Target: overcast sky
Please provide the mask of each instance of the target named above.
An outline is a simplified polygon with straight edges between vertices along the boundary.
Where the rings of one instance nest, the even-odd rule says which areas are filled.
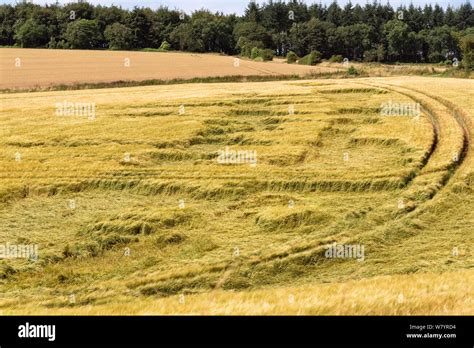
[[[90,0],[89,2],[95,4],[108,5],[112,4],[126,8],[132,8],[135,6],[141,6],[153,8],[157,8],[161,5],[167,6],[172,9],[176,9],[183,10],[188,13],[201,8],[205,8],[215,12],[233,13],[242,14],[249,0]],[[437,3],[445,8],[449,5],[456,7],[463,3],[469,2],[469,0],[414,0],[410,1],[396,0],[380,0],[381,3],[389,2],[394,7],[404,4],[408,6],[411,3],[417,6],[423,6],[430,3],[433,5]],[[333,0],[302,0],[308,4],[319,3],[330,4]],[[352,4],[359,4],[364,5],[368,2],[372,3],[372,0],[352,0]],[[40,4],[57,2],[55,0],[32,0],[32,2]],[[14,4],[16,0],[0,0],[0,3]],[[337,0],[338,4],[342,6],[346,4],[349,0]],[[67,3],[72,1],[64,0],[59,0],[58,3]],[[261,3],[262,1],[257,1]]]

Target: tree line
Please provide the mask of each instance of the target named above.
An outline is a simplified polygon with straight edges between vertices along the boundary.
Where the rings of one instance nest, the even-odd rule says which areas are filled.
[[[215,13],[202,9],[189,14],[163,7],[154,10],[143,7],[136,7],[130,10],[115,6],[95,6],[83,1],[61,5],[57,3],[42,6],[28,2],[21,2],[14,5],[0,5],[0,45],[6,46],[87,49],[110,49],[131,50],[149,48],[198,52],[213,52],[251,56],[253,49],[269,50],[278,56],[285,56],[290,52],[302,57],[316,51],[324,58],[339,56],[358,61],[403,62],[442,62],[448,59],[461,59],[463,45],[471,48],[474,31],[474,13],[469,1],[456,8],[427,5],[422,8],[412,5],[395,8],[378,2],[368,3],[364,6],[348,4],[342,7],[335,2],[329,5],[317,4],[308,5],[297,0],[283,1],[270,1],[260,5],[253,1],[248,4],[243,15]]]

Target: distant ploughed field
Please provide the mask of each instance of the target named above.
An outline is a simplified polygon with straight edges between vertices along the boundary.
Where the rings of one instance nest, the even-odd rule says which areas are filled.
[[[0,89],[44,87],[63,84],[94,83],[125,81],[188,79],[206,77],[231,76],[235,75],[244,76],[301,75],[318,72],[329,72],[337,70],[337,68],[282,64],[282,60],[273,62],[257,62],[245,60],[240,60],[237,65],[234,57],[206,54],[143,52],[117,51],[52,50],[44,49],[25,49],[4,48],[0,50]]]

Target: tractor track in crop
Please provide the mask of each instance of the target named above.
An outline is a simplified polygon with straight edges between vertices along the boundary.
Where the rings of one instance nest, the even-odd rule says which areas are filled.
[[[423,168],[427,166],[439,144],[441,132],[439,118],[443,115],[438,115],[429,104],[436,102],[445,107],[449,113],[455,120],[462,134],[462,147],[460,150],[458,160],[452,163],[452,166],[448,169],[446,178],[435,194],[423,203],[433,200],[439,193],[450,181],[460,167],[462,166],[471,146],[469,128],[469,119],[466,113],[456,105],[445,99],[440,97],[431,95],[412,88],[376,83],[361,83],[361,84],[380,88],[403,95],[421,104],[428,116],[434,132],[434,138],[425,158],[418,171],[418,175]],[[320,240],[316,243],[311,243],[297,244],[287,248],[286,250],[266,255],[258,255],[250,256],[242,260],[241,267],[251,269],[257,265],[268,264],[278,261],[292,261],[305,264],[313,264],[313,260],[320,258],[322,253],[324,253],[324,247],[327,243]],[[212,265],[195,273],[194,277],[205,276],[215,272],[224,274],[226,278],[231,277],[231,271],[233,263],[228,264],[222,262],[218,265]],[[189,273],[185,275],[174,274],[171,278],[165,277],[158,282],[176,278],[189,277]],[[416,95],[418,93],[428,99],[424,101]],[[354,241],[349,239],[339,242],[350,243]],[[415,212],[412,211],[404,217],[408,218]],[[381,224],[385,225],[393,221],[391,220]],[[336,240],[338,236],[334,235],[331,239]],[[409,181],[412,182],[416,176]]]

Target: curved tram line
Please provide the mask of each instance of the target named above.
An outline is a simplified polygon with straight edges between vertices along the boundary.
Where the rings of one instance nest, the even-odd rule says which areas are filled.
[[[425,203],[433,199],[441,189],[447,185],[450,179],[460,167],[463,163],[468,153],[470,145],[470,141],[467,117],[463,115],[463,111],[455,105],[441,98],[433,96],[413,89],[383,84],[379,84],[361,83],[384,89],[404,95],[421,104],[428,115],[433,128],[434,134],[433,141],[422,164],[414,177],[406,184],[405,189],[418,176],[423,168],[427,166],[438,146],[440,141],[440,123],[437,115],[429,104],[414,96],[413,93],[419,93],[428,98],[436,101],[448,109],[452,109],[454,117],[463,134],[463,145],[459,155],[458,161],[452,162],[452,167],[446,169],[448,173],[447,176],[435,193],[424,202]],[[265,256],[251,256],[246,260],[240,260],[239,265],[243,267],[249,267],[270,263],[274,261],[296,261],[299,263],[310,264],[324,253],[324,247],[328,243],[325,241],[320,241],[316,243],[307,243],[290,246],[285,250]],[[230,277],[233,270],[237,270],[236,260],[230,262],[211,265],[192,274],[187,273],[179,274],[175,274],[170,277],[164,277],[156,280],[149,285],[156,285],[172,279],[192,277],[195,282],[197,277],[209,275],[209,273],[222,273],[222,275],[216,284],[217,288],[226,279]],[[356,242],[348,238],[337,244],[350,244]],[[415,208],[404,217],[406,218],[411,217],[417,209]],[[389,224],[392,220],[379,224],[382,226]],[[331,238],[334,240],[338,236],[334,234]],[[417,208],[422,207],[421,203]]]

